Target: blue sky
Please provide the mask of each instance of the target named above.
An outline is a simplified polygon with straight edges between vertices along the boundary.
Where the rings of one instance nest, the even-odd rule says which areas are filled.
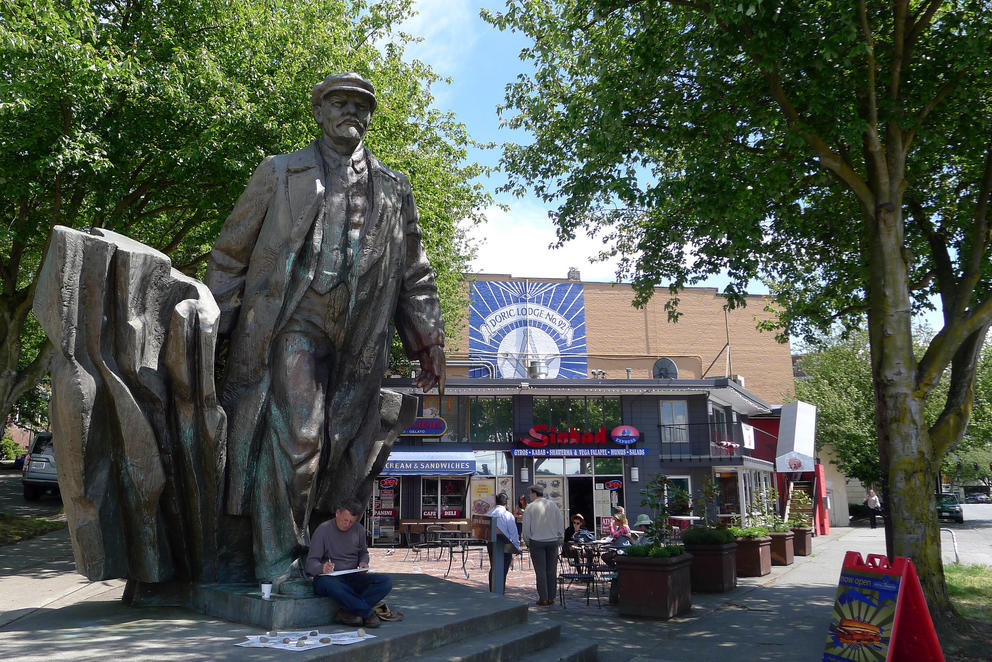
[[[481,142],[526,141],[528,136],[500,128],[497,106],[503,102],[506,85],[528,66],[519,59],[519,51],[529,43],[522,35],[497,31],[478,15],[483,7],[499,10],[504,6],[501,1],[457,0],[417,0],[419,15],[402,25],[404,31],[424,38],[424,42],[408,47],[407,54],[430,64],[438,73],[452,78],[452,84],[438,86],[433,90],[438,108],[454,111],[457,118],[467,126],[471,135]],[[497,197],[498,201],[509,206],[509,212],[493,207],[486,212],[490,222],[473,230],[472,235],[478,247],[478,255],[472,266],[473,271],[535,277],[566,277],[569,267],[579,268],[584,281],[614,281],[616,269],[615,261],[591,263],[589,259],[603,248],[601,240],[578,237],[559,250],[548,249],[555,240],[554,229],[547,215],[548,208],[534,197],[517,198],[503,193]],[[469,157],[474,161],[495,167],[501,153],[499,148],[487,151],[475,150]],[[499,172],[484,181],[491,193],[507,180]]]

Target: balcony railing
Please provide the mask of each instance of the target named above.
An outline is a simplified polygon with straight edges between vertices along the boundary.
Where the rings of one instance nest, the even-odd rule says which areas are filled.
[[[661,442],[661,459],[672,461],[691,461],[706,462],[714,459],[739,457],[745,455],[750,455],[750,451],[743,448],[743,439],[738,426],[720,424],[670,425],[661,424],[658,429]]]

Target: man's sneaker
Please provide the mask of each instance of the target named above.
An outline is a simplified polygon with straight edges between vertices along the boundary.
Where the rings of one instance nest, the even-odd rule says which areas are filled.
[[[339,623],[350,626],[363,626],[363,619],[359,616],[345,609],[341,608],[337,612],[334,620]]]
[[[374,613],[364,619],[364,623],[365,627],[370,628],[377,628],[381,625],[381,621],[379,617]]]

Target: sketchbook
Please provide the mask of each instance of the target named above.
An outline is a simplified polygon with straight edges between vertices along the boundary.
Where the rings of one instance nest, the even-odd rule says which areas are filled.
[[[356,573],[363,572],[367,572],[372,568],[367,567],[363,568],[358,568],[346,570],[334,571],[327,573],[321,573],[320,577],[321,576],[335,576]]]

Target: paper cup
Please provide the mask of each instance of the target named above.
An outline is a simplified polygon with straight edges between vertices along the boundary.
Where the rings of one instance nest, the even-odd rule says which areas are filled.
[[[268,582],[263,582],[261,585],[261,590],[263,599],[267,600],[271,599],[272,583]]]

